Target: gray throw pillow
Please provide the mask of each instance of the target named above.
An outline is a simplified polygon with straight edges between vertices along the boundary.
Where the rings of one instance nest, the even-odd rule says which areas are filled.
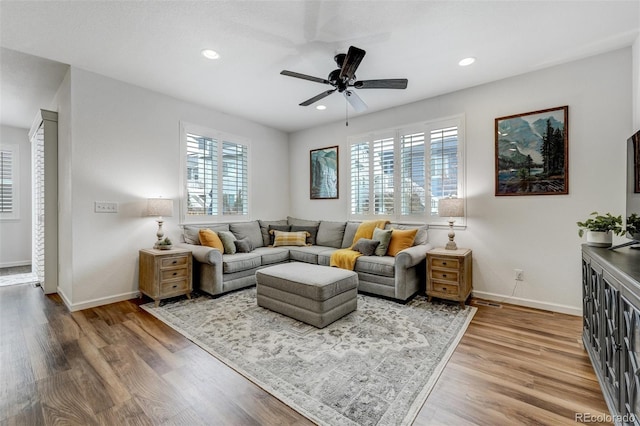
[[[360,238],[353,247],[353,250],[357,251],[361,253],[365,256],[370,256],[374,254],[376,249],[379,245],[380,241],[375,240],[371,239]]]
[[[218,235],[223,244],[224,248],[224,254],[236,254],[236,247],[234,242],[236,238],[232,232],[228,231],[218,231]]]
[[[293,225],[290,227],[290,231],[293,232],[301,231],[305,231],[309,233],[309,235],[306,240],[307,244],[315,245],[316,243],[316,238],[318,230],[318,226],[303,226]]]
[[[392,229],[384,230],[378,228],[374,228],[372,240],[379,241],[379,244],[375,250],[375,255],[382,256],[386,255],[387,250],[391,239]]]
[[[237,253],[248,253],[252,251],[253,249],[252,243],[248,237],[244,237],[246,238],[239,239],[234,241]]]

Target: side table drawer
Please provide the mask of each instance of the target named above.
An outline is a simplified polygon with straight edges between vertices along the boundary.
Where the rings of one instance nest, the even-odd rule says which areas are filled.
[[[170,294],[174,292],[178,292],[185,291],[189,290],[189,282],[186,278],[181,280],[176,281],[172,281],[162,282],[160,292],[161,290],[161,295],[165,295]]]
[[[188,269],[185,267],[181,268],[167,269],[161,269],[160,274],[160,280],[162,281],[180,278],[186,277],[187,275]]]
[[[449,271],[434,269],[432,268],[430,276],[432,279],[441,280],[451,281],[456,284],[458,283],[459,279],[459,275],[458,271]]]
[[[177,257],[170,257],[161,259],[160,266],[162,268],[184,265],[186,266],[188,262],[188,257],[186,256],[181,256]]]
[[[458,259],[450,258],[446,258],[432,257],[432,264],[431,262],[432,267],[440,267],[454,269],[459,269],[460,267],[460,263]]]
[[[441,283],[435,283],[434,282],[433,287],[434,292],[438,293],[442,293],[448,295],[458,295],[459,291],[460,290],[458,285],[445,284]]]

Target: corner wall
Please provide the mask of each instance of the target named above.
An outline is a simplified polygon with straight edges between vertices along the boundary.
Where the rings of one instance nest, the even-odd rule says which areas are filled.
[[[346,141],[349,136],[399,125],[436,119],[464,113],[466,124],[467,229],[456,231],[457,246],[473,249],[473,287],[476,296],[561,312],[581,314],[581,289],[580,244],[584,242],[577,235],[576,221],[585,219],[593,210],[623,215],[625,199],[625,141],[631,133],[632,49],[626,48],[613,52],[379,112],[351,118],[348,127],[339,122],[290,134],[291,216],[310,219],[346,220],[348,212],[348,162]],[[494,118],[555,107],[569,105],[569,195],[494,197]],[[310,200],[308,183],[309,169],[308,150],[334,144],[340,145],[340,200]],[[437,247],[447,242],[446,229],[430,229],[430,241]],[[516,286],[513,274],[516,268],[524,270],[524,281]]]
[[[179,121],[184,121],[249,138],[252,144],[250,150],[250,207],[254,218],[277,219],[287,217],[289,206],[288,140],[285,133],[240,118],[234,117],[96,74],[72,67],[70,71],[70,112],[68,137],[61,149],[69,158],[62,159],[67,177],[62,180],[73,187],[64,189],[61,201],[66,204],[60,209],[73,217],[61,220],[65,228],[60,238],[68,238],[68,250],[60,267],[61,273],[68,282],[60,285],[65,300],[71,311],[136,297],[138,289],[138,249],[153,247],[158,223],[145,215],[147,198],[161,196],[174,200],[174,216],[164,220],[165,235],[180,241],[179,215],[180,169]],[[94,213],[94,201],[118,202],[119,213]]]
[[[31,230],[32,215],[31,166],[31,146],[28,136],[28,130],[9,126],[0,126],[0,142],[4,145],[17,145],[19,174],[19,190],[18,197],[19,215],[17,219],[0,220],[0,267],[18,266],[31,264],[32,255],[31,250],[32,245]]]

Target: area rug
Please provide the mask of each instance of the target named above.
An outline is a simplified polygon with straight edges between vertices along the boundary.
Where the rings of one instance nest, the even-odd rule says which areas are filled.
[[[226,364],[315,423],[322,425],[406,425],[413,421],[466,329],[476,311],[474,307],[429,302],[419,295],[406,305],[370,296],[359,294],[357,310],[323,329],[319,329],[257,306],[255,287],[213,299],[203,295],[189,299],[166,300],[156,309],[152,302],[142,307]]]

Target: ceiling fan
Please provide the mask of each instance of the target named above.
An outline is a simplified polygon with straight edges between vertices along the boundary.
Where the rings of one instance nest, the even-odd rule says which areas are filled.
[[[346,54],[342,53],[336,55],[334,59],[339,68],[331,71],[326,79],[311,76],[287,70],[283,70],[280,74],[287,76],[293,77],[333,86],[333,89],[327,90],[299,104],[301,106],[308,106],[328,96],[336,91],[343,94],[347,101],[357,112],[361,112],[367,109],[367,105],[362,100],[352,89],[406,89],[408,83],[408,79],[388,79],[366,80],[357,81],[355,73],[366,53],[364,50],[351,46]]]

